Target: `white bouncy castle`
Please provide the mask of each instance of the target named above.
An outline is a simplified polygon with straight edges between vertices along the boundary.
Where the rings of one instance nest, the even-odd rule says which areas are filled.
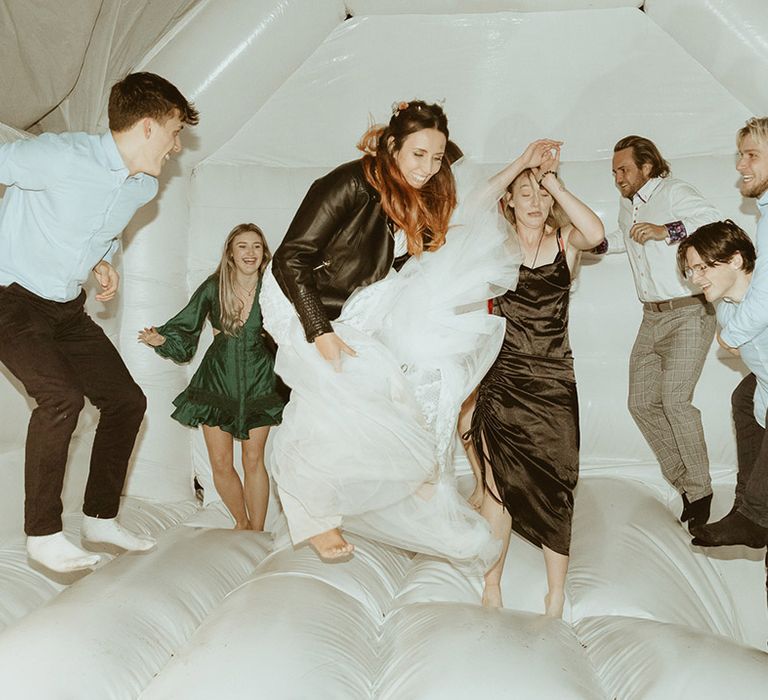
[[[165,361],[135,341],[138,329],[168,320],[216,265],[223,240],[235,223],[252,220],[264,229],[274,250],[311,181],[357,154],[354,145],[370,121],[388,121],[392,102],[417,98],[444,102],[453,140],[491,173],[539,136],[564,140],[562,178],[614,231],[619,201],[609,166],[614,142],[630,133],[651,137],[671,164],[675,175],[693,184],[727,216],[753,234],[758,211],[736,189],[735,134],[749,116],[768,114],[768,4],[761,0],[336,0],[3,0],[0,4],[0,142],[45,131],[106,129],[106,99],[111,84],[131,70],[150,70],[171,79],[200,109],[201,123],[183,135],[184,152],[162,173],[160,197],[138,213],[123,237],[120,298],[108,303],[88,302],[89,313],[106,329],[150,401],[120,511],[129,526],[160,538],[155,551],[111,557],[93,572],[57,576],[27,562],[22,531],[24,440],[31,405],[19,384],[0,366],[0,697],[9,700],[197,700],[255,698],[274,700],[414,700],[466,698],[703,699],[768,697],[765,550],[693,547],[678,519],[680,504],[626,409],[628,356],[641,316],[627,260],[623,255],[584,258],[571,306],[571,333],[581,405],[582,450],[564,620],[542,617],[545,580],[541,552],[513,535],[502,586],[505,610],[479,607],[479,582],[467,580],[447,563],[353,537],[357,553],[346,563],[324,565],[308,547],[292,548],[283,536],[236,531],[215,493],[201,435],[170,420],[171,403],[194,369]],[[729,395],[746,369],[713,345],[694,398],[703,416],[715,487],[714,520],[729,510],[735,481],[735,449]],[[78,541],[80,507],[97,412],[84,409],[71,449],[64,495],[66,535]],[[456,472],[471,490],[468,466],[460,460]],[[269,523],[280,525],[279,508],[272,502]]]

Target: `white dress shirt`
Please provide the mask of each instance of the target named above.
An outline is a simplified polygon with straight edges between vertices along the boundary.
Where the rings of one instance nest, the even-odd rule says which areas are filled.
[[[621,198],[618,221],[619,229],[608,236],[608,252],[627,251],[638,296],[641,302],[651,301],[655,302],[697,294],[701,291],[681,277],[676,262],[677,242],[703,225],[721,219],[720,213],[702,197],[698,191],[686,182],[671,177],[650,179],[631,199]],[[630,230],[635,223],[648,223],[665,226],[670,232],[671,236],[664,240],[650,240],[641,245],[630,238]]]

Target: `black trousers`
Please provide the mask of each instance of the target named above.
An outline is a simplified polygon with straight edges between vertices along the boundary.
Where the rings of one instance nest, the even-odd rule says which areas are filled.
[[[752,521],[764,527],[768,527],[768,436],[765,429],[754,419],[754,396],[756,385],[755,374],[748,374],[740,383],[732,394],[732,412],[736,432],[738,472],[734,507]]]
[[[129,460],[146,407],[146,398],[132,378],[116,349],[101,329],[84,311],[85,292],[75,300],[62,303],[41,298],[16,284],[0,288],[0,360],[24,386],[28,394],[36,403],[28,426],[25,463],[25,532],[36,537],[61,531],[61,496],[70,441],[86,396],[101,412],[92,449],[89,474],[84,499],[83,513],[94,517],[111,518],[116,516]]]

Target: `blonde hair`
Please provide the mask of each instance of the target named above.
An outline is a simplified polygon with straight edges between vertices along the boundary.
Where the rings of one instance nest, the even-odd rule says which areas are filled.
[[[548,225],[552,231],[571,223],[567,215],[557,201],[552,198],[553,204],[545,223],[545,229]],[[523,178],[527,178],[531,182],[532,186],[541,187],[535,178],[531,169],[525,169],[514,179],[507,188],[507,192],[512,195],[516,184]],[[514,208],[509,206],[502,198],[501,203],[503,216],[514,228],[516,224],[514,212]]]
[[[739,149],[745,137],[751,136],[757,141],[768,146],[768,117],[751,117],[737,133],[737,144]]]
[[[234,227],[228,235],[223,247],[222,256],[216,272],[219,279],[219,292],[220,318],[222,330],[226,335],[234,336],[238,334],[243,322],[240,316],[244,306],[242,301],[236,294],[234,289],[236,269],[232,249],[234,241],[238,235],[247,232],[252,232],[258,234],[261,240],[263,251],[262,261],[258,270],[260,278],[272,257],[263,231],[256,225],[252,223],[243,223]]]

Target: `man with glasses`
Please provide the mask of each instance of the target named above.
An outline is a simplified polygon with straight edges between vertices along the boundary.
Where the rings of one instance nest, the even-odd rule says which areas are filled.
[[[723,347],[741,350],[741,355],[752,372],[743,379],[732,394],[732,407],[737,439],[737,455],[739,474],[734,507],[724,518],[696,531],[696,543],[708,546],[739,544],[755,547],[765,546],[768,532],[768,466],[758,460],[763,467],[751,469],[758,451],[750,446],[761,443],[764,425],[765,410],[760,403],[760,373],[747,361],[745,349],[752,344],[765,349],[765,334],[768,327],[768,217],[765,212],[768,207],[768,117],[750,119],[737,134],[739,157],[736,167],[741,177],[739,188],[744,197],[756,199],[761,216],[758,224],[756,240],[757,260],[748,291],[739,305],[727,305],[728,312],[721,321],[722,328],[719,339]],[[762,414],[755,425],[755,419],[762,410]]]
[[[731,352],[740,356],[751,372],[735,391],[733,397],[733,413],[736,430],[738,471],[734,506],[728,515],[717,523],[692,527],[693,544],[707,546],[740,544],[756,548],[763,548],[768,541],[768,442],[765,429],[768,406],[768,325],[737,349],[730,348]],[[730,220],[705,225],[680,244],[678,251],[678,265],[702,291],[709,302],[724,300],[717,308],[717,318],[722,328],[727,328],[739,310],[752,301],[759,289],[755,284],[755,248],[746,233]],[[747,402],[742,395],[749,388],[751,392]]]

